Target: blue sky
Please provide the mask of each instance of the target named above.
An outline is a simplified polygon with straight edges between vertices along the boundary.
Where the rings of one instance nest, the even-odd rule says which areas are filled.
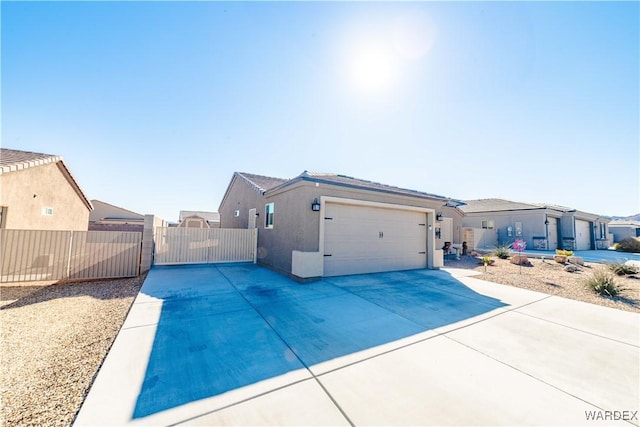
[[[89,198],[102,200],[140,213],[154,213],[168,220],[177,220],[179,210],[217,210],[234,170],[292,179],[305,170],[338,173],[461,199],[496,197],[525,202],[555,203],[603,215],[631,215],[640,211],[639,190],[640,129],[639,2],[373,2],[193,2],[43,2],[1,2],[2,35],[2,147],[61,155]]]

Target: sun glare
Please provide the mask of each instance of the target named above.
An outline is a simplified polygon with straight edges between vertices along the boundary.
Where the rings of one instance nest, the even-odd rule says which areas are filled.
[[[397,68],[398,64],[391,51],[383,46],[371,46],[362,48],[352,54],[350,66],[350,76],[352,83],[357,89],[367,92],[378,92],[390,89],[394,82],[396,81],[398,72]]]
[[[407,68],[423,58],[432,47],[435,37],[435,27],[429,17],[421,13],[398,16],[393,18],[387,17],[368,22],[361,22],[351,28],[349,34],[344,41],[349,85],[360,93],[376,95],[390,92],[399,85],[403,83]]]

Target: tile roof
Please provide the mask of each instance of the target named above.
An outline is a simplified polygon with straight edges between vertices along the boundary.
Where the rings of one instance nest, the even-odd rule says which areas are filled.
[[[257,191],[263,194],[268,190],[269,190],[285,183],[290,180],[280,178],[270,177],[259,175],[241,172],[235,172],[234,175],[239,177],[245,181],[250,185]]]
[[[18,150],[4,148],[0,148],[0,175],[6,173],[22,170],[32,167],[41,166],[47,164],[57,164],[60,169],[83,202],[90,211],[94,209],[88,197],[84,193],[71,173],[64,163],[62,157],[58,155],[54,155]]]
[[[32,152],[16,150],[4,148],[0,148],[0,174],[24,169],[35,166],[38,166],[50,163],[54,163],[62,160],[61,156]]]
[[[115,210],[119,212],[119,216],[113,216],[102,218],[90,218],[90,220],[113,219],[139,219],[144,220],[144,215],[140,214],[124,208],[105,202],[96,199],[92,199],[91,202],[94,207],[94,210],[91,215],[93,216],[99,208],[104,207],[108,207]]]
[[[555,210],[563,212],[566,212],[575,211],[576,209],[564,206],[546,203],[538,204],[540,203],[533,203],[543,208]]]
[[[303,173],[292,179],[283,179],[245,173],[236,172],[235,175],[240,177],[263,194],[269,191],[290,185],[297,182],[304,181],[336,185],[387,193],[405,195],[424,198],[438,199],[445,201],[459,202],[445,197],[415,190],[407,189],[352,177],[344,175],[329,173],[321,173],[304,171]]]
[[[609,226],[623,226],[636,227],[640,227],[640,221],[622,219],[618,219],[616,220],[612,220],[609,224]]]
[[[294,179],[299,179],[307,181],[340,185],[349,187],[388,193],[406,195],[418,197],[424,197],[445,200],[449,200],[449,198],[442,196],[415,190],[402,188],[398,187],[344,175],[329,173],[319,173],[306,171]]]
[[[562,212],[566,212],[575,211],[575,209],[558,205],[538,203],[528,203],[518,202],[495,198],[487,198],[489,199],[465,200],[465,205],[459,208],[465,213],[489,212],[504,211],[550,209]]]
[[[465,205],[459,208],[465,213],[486,212],[520,210],[528,210],[543,209],[543,207],[538,205],[518,202],[495,198],[488,198],[490,199],[465,200]]]

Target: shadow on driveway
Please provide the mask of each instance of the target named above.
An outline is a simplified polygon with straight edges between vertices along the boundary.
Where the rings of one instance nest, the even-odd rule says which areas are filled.
[[[303,285],[262,267],[251,264],[154,267],[150,272],[140,292],[162,302],[162,309],[143,384],[136,403],[133,418],[139,418],[201,399],[214,396],[290,372],[391,342],[486,313],[504,305],[501,301],[476,293],[443,271],[421,270],[338,277]]]

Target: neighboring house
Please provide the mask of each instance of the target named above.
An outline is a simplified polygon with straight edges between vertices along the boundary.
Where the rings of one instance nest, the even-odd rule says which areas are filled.
[[[459,208],[464,212],[463,233],[474,238],[467,238],[473,243],[468,246],[475,248],[490,248],[500,244],[509,244],[518,239],[524,239],[528,248],[542,250],[568,249],[573,250],[607,249],[611,244],[611,236],[608,230],[609,219],[592,214],[561,206],[515,202],[501,199],[466,200],[464,205]]]
[[[179,222],[178,227],[197,228],[220,228],[220,214],[217,212],[193,211],[180,211],[179,216]]]
[[[610,232],[613,236],[614,242],[619,242],[624,239],[630,237],[640,237],[640,221],[628,220],[612,220],[609,224],[609,228]]]
[[[106,203],[99,200],[90,200],[94,208],[89,217],[89,230],[96,231],[137,231],[142,232],[144,227],[144,215],[133,212],[129,210]]]
[[[283,179],[235,172],[219,207],[222,228],[258,228],[258,261],[271,268],[299,278],[306,278],[436,267],[441,263],[442,255],[435,252],[442,247],[435,239],[436,224],[444,223],[445,216],[451,218],[450,238],[460,244],[457,234],[461,226],[461,213],[455,209],[457,202],[445,197],[391,186],[341,175],[304,172],[293,179]],[[435,221],[439,213],[444,221]]]
[[[87,231],[92,204],[87,198],[63,161],[61,156],[1,148],[0,155],[0,227],[10,229],[73,230]]]

